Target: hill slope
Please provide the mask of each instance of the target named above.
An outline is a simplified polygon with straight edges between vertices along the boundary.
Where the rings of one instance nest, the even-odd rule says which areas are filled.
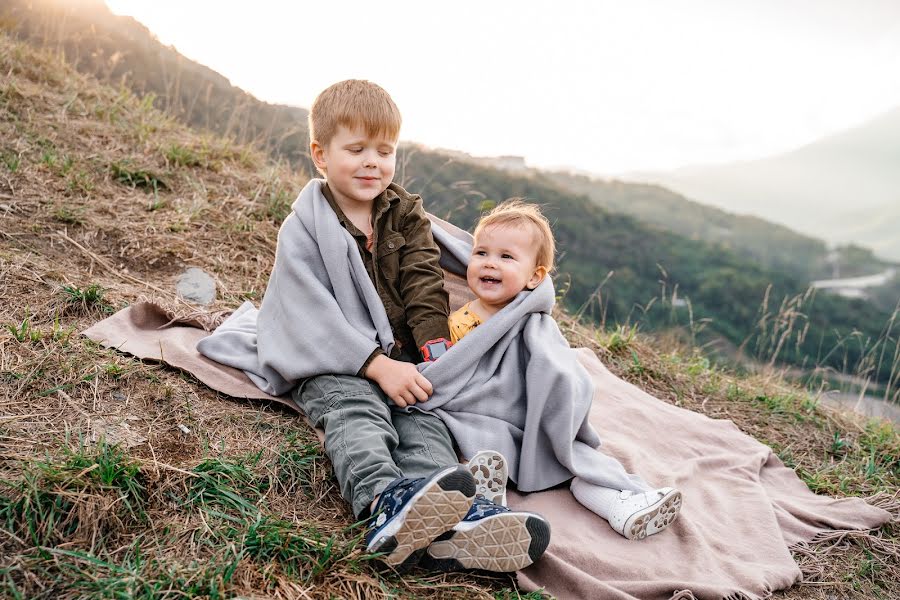
[[[470,574],[401,576],[377,568],[359,546],[360,532],[334,484],[327,458],[305,420],[276,406],[225,399],[186,375],[101,348],[76,333],[113,311],[148,296],[183,314],[196,310],[175,300],[172,280],[186,266],[200,266],[215,275],[220,301],[212,308],[232,308],[245,298],[259,299],[272,264],[277,226],[292,192],[305,181],[252,150],[186,129],[126,91],[107,88],[0,32],[0,357],[0,583],[3,597],[44,599],[113,598],[331,597],[537,600],[539,594],[521,594],[512,578]],[[600,353],[613,371],[667,401],[731,421],[774,447],[814,490],[837,495],[875,495],[900,485],[897,460],[900,438],[892,427],[836,415],[774,380],[742,380],[712,368],[698,355],[661,348],[626,332],[590,331],[559,315],[568,338]],[[822,600],[836,594],[856,600],[891,594],[900,582],[900,572],[890,559],[898,552],[898,531],[887,525],[878,537],[846,537],[840,552],[797,551],[807,581],[775,598]]]

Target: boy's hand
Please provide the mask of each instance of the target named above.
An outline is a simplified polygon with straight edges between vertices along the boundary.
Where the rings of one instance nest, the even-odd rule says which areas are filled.
[[[372,360],[365,373],[365,377],[377,383],[389,398],[398,406],[402,408],[420,402],[426,401],[433,391],[432,385],[416,368],[413,364],[391,359],[384,355],[379,355]]]

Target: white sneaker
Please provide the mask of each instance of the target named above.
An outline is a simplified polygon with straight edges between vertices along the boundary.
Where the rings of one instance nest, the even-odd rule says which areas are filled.
[[[630,540],[639,540],[662,531],[675,521],[680,511],[682,504],[682,495],[677,489],[667,487],[643,493],[637,493],[629,491],[620,492],[610,507],[609,522],[614,529]]]
[[[489,450],[478,451],[468,462],[467,466],[474,477],[476,485],[476,496],[481,496],[494,503],[505,506],[507,501],[506,488],[508,477],[507,461],[501,453]]]

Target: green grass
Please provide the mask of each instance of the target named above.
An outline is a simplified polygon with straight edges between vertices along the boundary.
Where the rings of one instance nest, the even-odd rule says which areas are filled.
[[[841,429],[817,413],[817,402],[801,394],[755,395],[751,401],[761,408],[768,419],[777,419],[784,423],[806,424],[822,432],[827,441],[817,461],[808,456],[804,460],[788,447],[765,440],[760,440],[771,446],[786,465],[794,469],[798,475],[814,492],[838,496],[855,495],[865,495],[880,489],[890,489],[900,474],[900,440],[893,425],[888,422],[875,419],[869,420],[862,432],[853,434]],[[737,394],[736,399],[745,397]]]
[[[242,518],[255,517],[258,513],[258,503],[269,486],[267,479],[257,477],[251,467],[257,464],[260,454],[235,458],[230,460],[215,458],[205,460],[192,470],[193,476],[190,481],[186,505],[192,509],[201,508],[223,518],[234,520],[234,516],[220,512],[225,510],[236,514]]]
[[[75,449],[67,449],[62,456],[54,460],[36,461],[28,464],[18,480],[0,482],[3,491],[0,495],[0,526],[17,538],[28,540],[44,554],[45,548],[54,546],[72,537],[82,524],[79,519],[85,514],[79,508],[89,502],[92,496],[105,496],[114,498],[110,514],[92,514],[87,516],[101,523],[112,519],[142,521],[145,516],[146,495],[144,482],[138,465],[118,448],[102,442],[95,447],[80,445]]]
[[[231,529],[227,537],[235,542],[245,556],[249,557],[263,567],[276,563],[283,574],[309,581],[337,567],[353,554],[365,530],[359,527],[355,536],[343,539],[340,535],[335,534],[327,536],[310,527],[299,529],[293,523],[275,518],[259,516],[245,529]],[[363,555],[362,561],[370,560],[372,555]]]
[[[195,561],[185,566],[145,557],[142,553],[138,540],[115,560],[99,556],[89,551],[58,549],[52,550],[52,560],[46,560],[34,565],[34,571],[59,584],[64,583],[67,589],[78,593],[79,597],[93,598],[130,599],[206,598],[216,600],[233,597],[228,591],[242,556],[227,548],[221,555],[204,561]]]
[[[74,209],[67,206],[59,206],[53,213],[53,218],[60,222],[71,225],[83,225],[85,221],[84,220],[83,211],[78,209]]]
[[[265,215],[277,224],[281,224],[290,212],[293,199],[289,192],[283,189],[271,190],[267,196],[265,202]]]
[[[19,155],[15,153],[11,152],[5,152],[0,155],[0,161],[6,168],[11,174],[17,172],[21,163],[21,159]]]
[[[270,174],[268,180],[256,190],[253,200],[262,204],[261,208],[255,212],[254,216],[260,220],[270,219],[274,224],[278,225],[289,215],[294,197],[289,189],[284,186],[282,181],[272,170]]]
[[[81,304],[90,306],[102,304],[105,291],[103,287],[95,283],[82,288],[72,285],[64,285],[62,289],[66,297],[67,304]]]
[[[515,590],[504,589],[494,595],[495,600],[543,600],[550,597],[542,591],[538,590],[528,593],[522,593]]]
[[[317,467],[321,469],[328,469],[326,468],[319,443],[310,443],[297,445],[290,439],[287,444],[281,448],[275,461],[275,479],[274,483],[282,492],[291,494],[301,492],[308,495],[312,488],[313,475],[312,470]]]
[[[172,144],[164,150],[164,156],[168,163],[177,167],[194,167],[203,166],[204,162],[200,154],[188,147],[178,144]]]
[[[21,322],[17,323],[6,324],[5,326],[15,340],[20,343],[33,342],[39,341],[42,337],[41,331],[32,328],[31,319],[28,308],[26,309],[24,318]]]
[[[110,165],[110,169],[113,179],[118,182],[136,188],[141,188],[156,192],[162,189],[167,189],[167,184],[155,173],[149,170],[140,168],[133,166],[131,162],[127,161],[114,162]]]
[[[629,326],[622,325],[618,325],[612,332],[605,332],[601,330],[597,330],[597,334],[599,343],[613,354],[623,352],[631,348],[635,342],[637,337],[637,326],[633,325]]]

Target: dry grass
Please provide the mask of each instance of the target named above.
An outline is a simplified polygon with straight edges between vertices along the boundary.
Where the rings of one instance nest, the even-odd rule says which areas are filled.
[[[187,266],[199,266],[216,277],[220,309],[261,296],[271,266],[278,224],[305,181],[253,152],[188,131],[129,94],[101,87],[64,67],[55,59],[3,37],[0,45],[0,224],[0,505],[0,595],[63,598],[106,595],[228,597],[234,595],[292,597],[517,597],[512,578],[460,576],[402,578],[379,569],[358,547],[360,532],[333,483],[330,466],[303,420],[280,407],[229,401],[188,377],[99,347],[76,333],[112,311],[146,296],[174,306],[174,277]],[[124,502],[123,482],[99,478],[108,462],[134,487],[131,502]]]
[[[232,308],[245,298],[259,300],[271,267],[278,224],[304,180],[249,150],[186,130],[126,92],[101,87],[45,55],[0,36],[0,331],[0,596],[36,598],[119,597],[342,597],[519,598],[513,578],[502,576],[412,574],[403,578],[379,568],[359,547],[360,530],[336,490],[329,465],[310,430],[298,416],[278,406],[237,402],[216,394],[185,375],[106,350],[76,334],[106,314],[145,297],[175,306],[174,277],[187,266],[199,266],[217,278],[218,309]],[[594,348],[616,373],[665,400],[715,417],[733,419],[742,429],[773,446],[815,489],[839,495],[896,494],[898,479],[898,433],[828,411],[773,378],[739,379],[717,370],[687,349],[655,350],[659,345],[626,331],[596,332],[561,317],[563,327],[573,342]],[[787,598],[890,597],[900,581],[897,528],[883,528],[879,545],[855,536],[837,540],[841,551],[806,566],[817,578],[780,596]]]

